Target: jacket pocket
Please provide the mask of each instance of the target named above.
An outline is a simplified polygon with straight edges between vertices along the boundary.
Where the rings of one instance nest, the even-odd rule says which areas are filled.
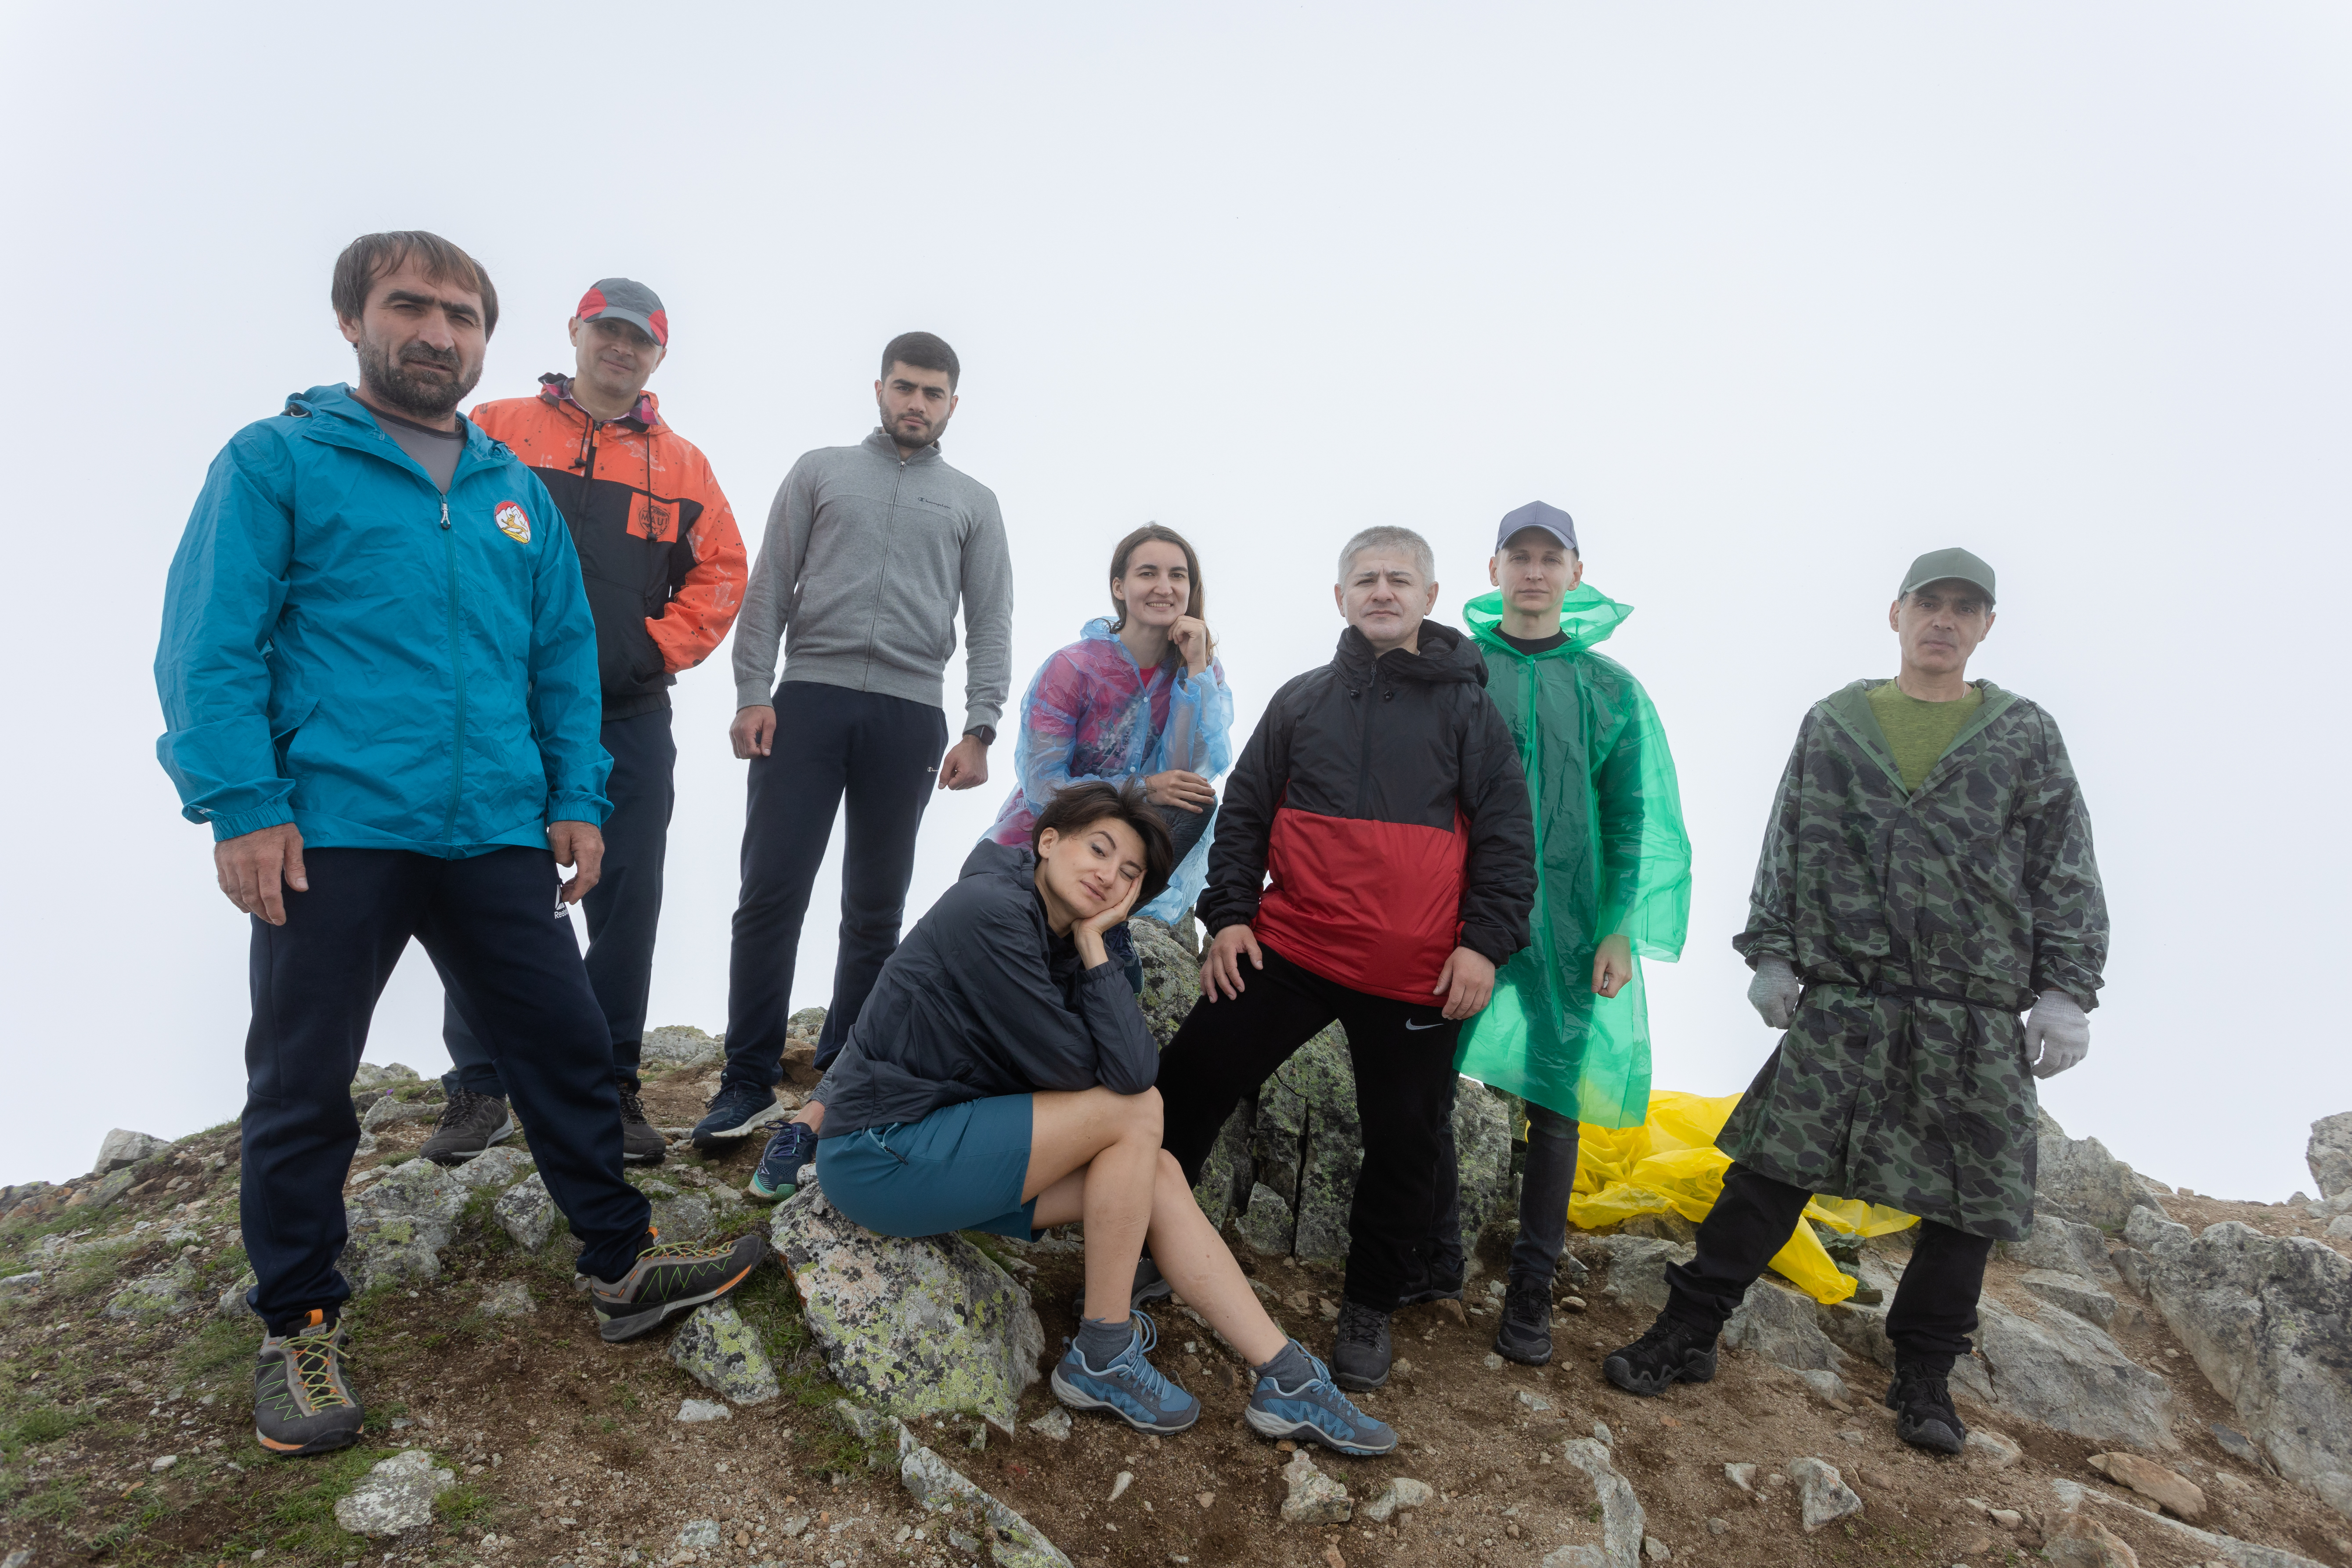
[[[299,698],[289,701],[281,714],[271,720],[271,740],[276,771],[280,777],[290,777],[289,758],[298,732],[312,715],[317,706],[317,699]]]

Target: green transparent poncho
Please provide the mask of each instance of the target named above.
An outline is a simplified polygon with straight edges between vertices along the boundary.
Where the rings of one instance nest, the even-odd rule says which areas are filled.
[[[1672,756],[1657,713],[1638,682],[1621,665],[1592,651],[1633,610],[1581,585],[1568,596],[1559,619],[1568,643],[1536,656],[1522,655],[1499,637],[1502,595],[1490,593],[1468,603],[1464,616],[1488,664],[1488,693],[1512,728],[1533,796],[1538,891],[1531,920],[1532,943],[1498,970],[1493,998],[1463,1031],[1456,1058],[1460,1073],[1598,1127],[1639,1126],[1647,1115],[1652,1065],[1641,959],[1676,960],[1685,939],[1690,899],[1690,854]],[[1634,955],[1632,978],[1612,1000],[1592,993],[1592,968],[1599,940],[1613,932],[1625,935]]]

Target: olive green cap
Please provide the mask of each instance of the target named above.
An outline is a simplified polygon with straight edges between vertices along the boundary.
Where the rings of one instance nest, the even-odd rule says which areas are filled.
[[[1904,596],[1933,582],[1959,579],[1981,589],[1989,604],[1997,600],[1994,571],[1982,559],[1964,549],[1954,547],[1924,553],[1914,562],[1904,577],[1897,597]]]

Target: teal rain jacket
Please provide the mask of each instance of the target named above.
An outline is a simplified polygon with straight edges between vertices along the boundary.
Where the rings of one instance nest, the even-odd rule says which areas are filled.
[[[1639,683],[1621,665],[1592,651],[1633,610],[1581,585],[1567,596],[1559,622],[1568,642],[1540,654],[1523,655],[1500,637],[1501,595],[1486,595],[1466,605],[1464,614],[1488,667],[1487,693],[1509,724],[1532,795],[1538,889],[1531,921],[1532,942],[1499,969],[1492,999],[1464,1028],[1456,1052],[1459,1072],[1587,1123],[1610,1129],[1639,1125],[1647,1115],[1652,1065],[1641,959],[1676,960],[1685,937],[1690,897],[1690,847],[1682,819],[1676,774],[1659,717]],[[1627,936],[1633,955],[1632,978],[1612,1000],[1595,996],[1591,981],[1599,940],[1609,933]]]
[[[169,572],[155,675],[167,726],[156,750],[191,821],[210,822],[217,840],[293,821],[308,846],[402,849],[454,859],[507,846],[545,847],[549,821],[601,823],[608,808],[594,633],[572,540],[546,489],[508,447],[464,421],[467,440],[446,499],[343,384],[314,387],[236,435],[213,463]]]

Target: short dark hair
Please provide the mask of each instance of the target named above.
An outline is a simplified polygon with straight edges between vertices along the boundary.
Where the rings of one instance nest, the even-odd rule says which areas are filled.
[[[1173,842],[1158,807],[1150,803],[1140,782],[1131,779],[1120,784],[1100,780],[1066,785],[1054,795],[1033,825],[1031,845],[1034,852],[1049,828],[1066,838],[1108,818],[1120,819],[1135,830],[1144,845],[1145,873],[1129,914],[1139,911],[1165,889],[1174,868]]]
[[[478,293],[483,301],[485,338],[494,332],[499,312],[496,291],[486,270],[458,246],[429,231],[389,231],[362,236],[344,248],[334,265],[331,291],[331,303],[339,321],[356,321],[362,315],[374,284],[414,257],[424,261],[428,277],[436,281],[452,282]]]
[[[917,368],[945,372],[952,392],[960,378],[960,363],[954,351],[943,339],[926,331],[910,331],[900,334],[890,341],[883,352],[880,373],[886,379],[893,363],[902,363]]]

